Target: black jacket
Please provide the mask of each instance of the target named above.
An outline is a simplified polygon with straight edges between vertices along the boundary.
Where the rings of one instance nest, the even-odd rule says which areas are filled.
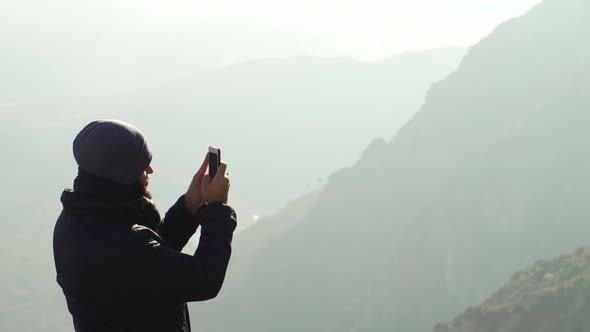
[[[134,189],[80,173],[74,184],[74,190],[65,190],[62,195],[63,210],[56,223],[53,241],[55,263],[58,283],[63,289],[76,331],[80,332],[101,331],[164,331],[168,332],[191,331],[186,302],[207,300],[215,297],[221,289],[230,257],[232,235],[236,225],[236,215],[232,208],[223,204],[205,205],[194,218],[185,213],[183,196],[168,211],[162,221],[152,202]],[[201,224],[201,234],[198,247],[193,257],[180,252]]]

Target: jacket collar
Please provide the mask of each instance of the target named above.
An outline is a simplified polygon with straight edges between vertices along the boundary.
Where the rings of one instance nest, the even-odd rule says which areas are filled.
[[[141,198],[143,196],[139,188],[137,183],[127,184],[118,183],[105,178],[95,176],[79,168],[78,175],[74,181],[74,191],[90,195],[105,201],[110,201],[114,202],[119,201],[127,201]]]
[[[79,174],[74,181],[74,189],[65,189],[60,197],[65,211],[76,214],[97,216],[112,217],[107,219],[127,220],[132,224],[139,223],[150,228],[155,229],[160,221],[160,216],[153,201],[142,195],[136,185],[125,185],[113,182],[106,179],[100,178],[79,170]]]

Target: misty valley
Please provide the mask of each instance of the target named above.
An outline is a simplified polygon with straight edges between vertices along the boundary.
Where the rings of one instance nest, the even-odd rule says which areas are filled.
[[[95,86],[78,81],[79,96],[56,95],[29,101],[25,84],[14,95],[0,95],[3,189],[0,193],[3,219],[0,325],[2,331],[72,331],[72,320],[55,279],[51,242],[54,223],[61,210],[59,196],[64,187],[71,187],[76,171],[71,142],[82,125],[97,118],[121,118],[142,128],[152,145],[154,171],[150,186],[159,209],[164,212],[184,192],[208,144],[221,145],[232,175],[231,203],[238,215],[238,230],[232,242],[232,255],[222,291],[214,300],[188,304],[194,331],[302,331],[493,332],[590,331],[590,97],[590,2],[586,0],[544,0],[522,15],[502,23],[473,46],[436,48],[400,54],[369,63],[344,57],[293,56],[258,59],[175,76],[150,71],[150,83],[125,92],[108,89],[91,94]],[[96,71],[134,76],[137,70],[110,58]],[[198,244],[198,232],[183,251],[192,255]],[[71,89],[71,82],[59,89],[47,82],[47,91]]]

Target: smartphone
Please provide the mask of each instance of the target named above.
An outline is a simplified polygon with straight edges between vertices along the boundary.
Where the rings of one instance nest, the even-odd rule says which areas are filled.
[[[209,146],[209,173],[212,179],[214,178],[217,172],[218,166],[220,165],[221,161],[221,151],[220,149],[213,146]]]

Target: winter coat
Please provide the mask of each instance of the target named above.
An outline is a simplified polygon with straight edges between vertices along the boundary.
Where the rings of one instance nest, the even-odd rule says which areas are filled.
[[[120,331],[163,332],[190,331],[190,322],[186,302],[207,300],[216,297],[222,287],[231,253],[231,242],[237,219],[234,209],[224,204],[217,203],[203,206],[194,218],[185,211],[183,195],[169,210],[162,221],[152,201],[127,186],[123,186],[82,173],[75,181],[73,190],[65,190],[61,197],[63,209],[55,225],[53,243],[57,282],[63,290],[76,332]],[[198,247],[192,256],[180,252],[200,225],[201,233]]]

